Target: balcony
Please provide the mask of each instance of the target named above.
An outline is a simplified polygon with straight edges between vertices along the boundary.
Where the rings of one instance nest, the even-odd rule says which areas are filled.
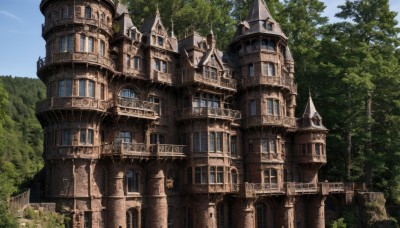
[[[47,111],[52,110],[59,110],[64,109],[68,110],[72,109],[87,110],[93,110],[103,112],[107,110],[108,106],[108,102],[94,98],[90,97],[52,97],[52,98],[38,102],[36,105],[36,114]]]
[[[162,144],[154,144],[148,145],[141,143],[133,143],[116,142],[112,143],[107,143],[102,146],[101,156],[105,157],[110,156],[117,156],[133,158],[149,158],[166,159],[183,158],[187,156],[183,151],[184,145]]]
[[[39,58],[37,62],[37,70],[38,72],[52,64],[69,63],[73,62],[82,63],[89,63],[105,67],[113,71],[114,71],[115,68],[115,64],[112,60],[100,55],[95,53],[79,52],[66,52],[62,53],[52,54],[51,56],[47,56],[43,58]]]
[[[136,99],[128,98],[117,97],[117,98],[113,100],[112,104],[114,111],[115,114],[118,115],[141,118],[154,120],[158,118],[158,115],[159,105],[155,103],[151,102],[144,101]]]
[[[222,184],[190,184],[186,185],[186,190],[191,193],[215,193],[234,192],[238,192],[239,190],[239,184],[233,184],[227,183],[229,184],[224,184],[220,183]]]
[[[144,80],[148,80],[148,77],[146,77],[145,73],[134,68],[124,65],[123,71],[122,74],[127,77],[135,78]]]
[[[295,128],[296,126],[296,119],[294,118],[284,116],[266,115],[263,115],[259,116],[251,116],[244,120],[244,125],[247,127],[269,126],[283,127],[290,128]]]
[[[194,107],[192,108],[185,108],[176,112],[175,116],[177,120],[192,119],[210,118],[219,119],[223,119],[232,121],[236,120],[241,119],[241,112],[236,110],[226,109],[222,108],[206,107]]]
[[[89,19],[82,17],[67,17],[69,18],[64,18],[56,19],[45,24],[42,24],[42,33],[43,35],[50,31],[53,28],[59,26],[64,26],[70,24],[81,24],[84,26],[90,25],[91,26],[95,26],[101,29],[107,33],[108,35],[112,35],[113,33],[112,28],[106,24],[96,19]]]
[[[301,155],[297,156],[297,161],[300,163],[319,163],[323,164],[327,162],[327,160],[326,155],[315,155],[309,154],[311,155]]]
[[[93,158],[93,156],[97,158],[99,154],[99,146],[87,145],[72,145],[64,146],[66,145],[62,145],[60,146],[48,148],[45,149],[45,157],[44,155],[45,160],[63,159],[84,158]]]
[[[153,77],[154,81],[160,82],[160,83],[172,85],[173,81],[173,75],[169,73],[165,73],[158,71],[154,71],[153,73]]]
[[[297,94],[297,86],[295,83],[293,78],[287,77],[267,76],[256,76],[252,77],[247,77],[242,79],[241,86],[244,87],[251,87],[255,86],[262,85],[276,86],[286,88],[292,92],[293,94]]]
[[[236,92],[236,87],[237,85],[236,80],[229,78],[225,78],[221,76],[219,76],[216,78],[211,78],[199,73],[192,72],[188,72],[188,73],[182,75],[181,81],[179,82],[181,85],[194,84],[201,84],[209,86],[215,88],[215,87],[227,90]]]

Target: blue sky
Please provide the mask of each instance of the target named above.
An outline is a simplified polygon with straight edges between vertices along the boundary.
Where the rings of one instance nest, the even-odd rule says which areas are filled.
[[[45,50],[45,43],[41,36],[41,25],[44,20],[39,9],[40,0],[0,0],[0,29],[1,33],[0,38],[0,75],[9,75],[25,77],[36,77],[36,62],[39,56],[44,56]],[[334,20],[333,16],[338,11],[337,6],[343,3],[346,0],[323,0],[327,6],[324,14]],[[400,12],[400,0],[390,0],[390,6],[392,11]],[[400,15],[398,15],[396,20],[400,21]]]

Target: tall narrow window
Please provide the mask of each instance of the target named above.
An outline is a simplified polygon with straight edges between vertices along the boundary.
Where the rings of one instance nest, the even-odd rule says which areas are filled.
[[[80,34],[80,46],[79,48],[80,52],[85,52],[85,46],[86,40],[86,36],[82,34],[81,36]]]
[[[249,77],[254,77],[254,67],[253,63],[249,63],[251,64],[248,64],[248,73]]]
[[[84,214],[84,228],[92,228],[92,219],[91,212],[85,211]]]
[[[159,71],[161,71],[161,64],[159,59],[154,59],[154,70]]]
[[[165,61],[161,61],[162,65],[162,71],[163,73],[167,73],[167,62]]]
[[[62,132],[62,145],[72,145],[73,133],[72,129],[64,129]]]
[[[212,166],[210,168],[210,182],[211,184],[215,184],[216,182],[216,167]]]
[[[90,97],[95,97],[95,85],[94,81],[89,80],[87,81],[88,83],[88,92],[87,96]]]
[[[85,18],[90,19],[92,18],[92,11],[90,6],[86,6],[85,9]]]
[[[231,155],[237,155],[238,151],[237,153],[237,136],[231,136],[230,141],[230,147]]]
[[[238,183],[237,176],[237,171],[236,170],[232,170],[231,172],[231,176],[232,180],[231,180],[233,184],[237,184]]]
[[[139,192],[139,176],[137,172],[129,170],[126,175],[127,187],[127,191],[130,192]]]
[[[255,116],[256,114],[256,104],[255,100],[250,100],[249,105],[249,115],[251,116]]]
[[[93,129],[81,129],[80,132],[80,144],[83,145],[92,145],[93,143]]]
[[[256,206],[256,216],[257,228],[260,228],[267,227],[266,216],[266,212],[267,210],[265,205],[264,204],[260,204]]]
[[[134,67],[136,70],[140,70],[140,58],[137,56],[135,56],[134,59]]]
[[[73,50],[73,35],[69,35],[67,36],[63,36],[59,38],[59,51],[60,53],[67,52],[72,52]]]
[[[279,116],[280,114],[279,100],[275,100],[273,101],[273,105],[274,115],[275,115]]]
[[[127,54],[126,57],[126,65],[129,69],[131,66],[131,58],[129,54]]]
[[[216,135],[216,149],[218,152],[222,152],[223,148],[223,133],[221,132],[217,132]]]
[[[105,56],[105,42],[102,40],[100,40],[99,45],[99,55],[101,56]]]
[[[270,141],[269,148],[270,146],[269,150],[270,148],[270,153],[276,153],[277,149],[276,143],[275,139],[270,139]]]
[[[173,216],[174,218],[173,213],[173,208],[172,206],[168,206],[168,211],[167,222],[168,228],[173,228],[174,223],[173,222]]]
[[[317,143],[316,145],[315,143],[315,154],[319,156],[320,154],[321,156],[321,144]]]
[[[273,100],[271,99],[267,99],[267,114],[272,115],[274,114],[273,109]]]
[[[163,38],[163,37],[158,36],[158,44],[159,46],[163,46],[164,39]]]
[[[219,166],[221,167],[217,167],[217,183],[221,184],[224,183],[224,176],[223,167]]]
[[[126,228],[138,228],[138,213],[136,209],[129,209],[126,213]]]
[[[103,101],[105,98],[105,88],[104,84],[101,84],[100,92],[100,96]]]
[[[59,85],[58,92],[59,97],[64,97],[71,96],[72,94],[72,80],[68,79],[67,79],[59,81],[58,87]]]
[[[216,135],[215,137],[215,132],[210,132],[209,135],[209,150],[210,152],[214,152],[216,151],[215,148],[215,139]]]
[[[92,37],[88,37],[88,51],[89,53],[93,53],[94,51],[94,38]]]
[[[86,94],[86,80],[84,79],[80,79],[79,82],[79,95],[80,97],[84,97]]]
[[[269,144],[268,139],[261,139],[261,152],[263,153],[267,153],[269,152],[268,148]]]
[[[201,150],[202,152],[206,152],[207,150],[207,133],[206,131],[202,131],[201,134]]]

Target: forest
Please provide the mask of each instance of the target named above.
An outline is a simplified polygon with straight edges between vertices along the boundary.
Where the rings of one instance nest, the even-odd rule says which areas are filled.
[[[320,180],[339,181],[365,182],[370,190],[384,192],[389,205],[400,205],[400,50],[399,27],[395,18],[398,13],[390,11],[388,0],[346,0],[344,4],[339,6],[340,11],[336,16],[339,22],[329,23],[328,18],[321,16],[326,6],[318,0],[265,0],[274,18],[281,26],[288,38],[295,61],[295,77],[299,90],[296,116],[302,115],[303,107],[310,91],[319,112],[323,118],[324,124],[329,130],[327,145],[328,163],[321,169]],[[45,87],[38,79],[0,77],[0,166],[0,227],[10,227],[14,220],[6,213],[5,199],[11,194],[15,194],[29,186],[30,181],[35,173],[42,168],[42,130],[34,114],[34,106],[37,101],[45,99]],[[234,34],[237,23],[246,16],[251,0],[172,0],[168,1],[146,0],[119,0],[128,5],[134,23],[139,27],[143,19],[153,14],[158,8],[165,26],[171,31],[172,26],[176,35],[180,38],[195,30],[204,36],[212,29],[217,38],[219,49],[226,50]]]

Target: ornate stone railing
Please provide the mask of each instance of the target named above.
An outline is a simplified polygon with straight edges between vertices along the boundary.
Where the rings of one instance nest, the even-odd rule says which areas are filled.
[[[227,78],[225,78],[219,75],[215,79],[211,78],[199,73],[192,72],[188,72],[183,74],[181,79],[179,83],[183,84],[198,83],[204,84],[213,87],[218,87],[224,89],[226,89],[232,91],[236,91],[237,83],[235,79]]]
[[[36,113],[38,113],[50,110],[67,109],[78,109],[89,110],[106,111],[108,107],[108,102],[106,101],[90,97],[52,97],[52,98],[41,101],[36,104],[36,110],[35,108]]]
[[[123,69],[123,74],[126,76],[130,77],[137,78],[141,79],[146,80],[148,79],[145,74],[144,72],[138,70],[131,67],[129,67],[125,65]]]
[[[196,118],[213,118],[233,120],[241,119],[241,112],[236,110],[226,109],[222,108],[206,107],[196,107],[192,108],[185,108],[176,112],[175,115],[177,120]]]
[[[300,163],[325,163],[327,162],[327,158],[326,155],[298,155],[297,157],[297,161]]]
[[[295,192],[298,193],[303,193],[301,194],[310,193],[316,193],[318,191],[318,187],[317,183],[295,183]]]
[[[61,145],[59,146],[54,146],[45,150],[45,154],[44,156],[45,160],[60,159],[72,158],[87,157],[98,157],[100,148],[99,146],[89,145]]]
[[[67,18],[62,18],[53,20],[48,22],[44,24],[42,24],[42,34],[44,34],[54,27],[59,26],[76,23],[77,24],[96,26],[108,33],[110,36],[113,32],[112,27],[107,25],[107,24],[100,22],[100,20],[96,19],[90,19],[83,17],[69,17]]]
[[[217,184],[190,184],[186,185],[186,189],[188,192],[195,193],[205,193],[232,192],[238,192],[239,190],[239,184],[232,184],[228,183],[222,184],[224,183],[219,183]]]
[[[289,89],[293,93],[297,94],[297,86],[295,83],[293,78],[287,77],[267,76],[259,76],[255,75],[257,76],[243,78],[241,84],[242,87],[247,87],[252,86],[263,85],[278,86],[283,87]]]
[[[121,115],[125,115],[135,117],[141,118],[154,119],[158,118],[157,113],[159,109],[159,104],[151,102],[130,98],[117,97],[113,102],[113,105],[116,110],[117,114]]]
[[[101,65],[110,69],[113,70],[115,69],[115,63],[110,59],[100,55],[96,53],[80,52],[65,52],[61,53],[56,53],[49,56],[47,56],[43,58],[39,58],[37,62],[37,70],[39,71],[43,68],[48,66],[52,64],[61,63],[78,62],[82,62]]]
[[[112,156],[135,157],[147,157],[168,158],[181,157],[185,157],[186,155],[183,150],[184,145],[163,144],[153,144],[147,145],[143,143],[133,143],[115,142],[113,143],[107,143],[102,145],[101,154],[103,156]]]
[[[161,71],[153,71],[153,76],[154,80],[162,83],[168,84],[172,84],[174,80],[173,79],[173,74],[160,72]]]
[[[294,118],[284,116],[266,115],[263,115],[259,116],[252,116],[248,117],[245,121],[245,126],[247,127],[266,126],[280,126],[292,128],[296,127],[296,119]]]

